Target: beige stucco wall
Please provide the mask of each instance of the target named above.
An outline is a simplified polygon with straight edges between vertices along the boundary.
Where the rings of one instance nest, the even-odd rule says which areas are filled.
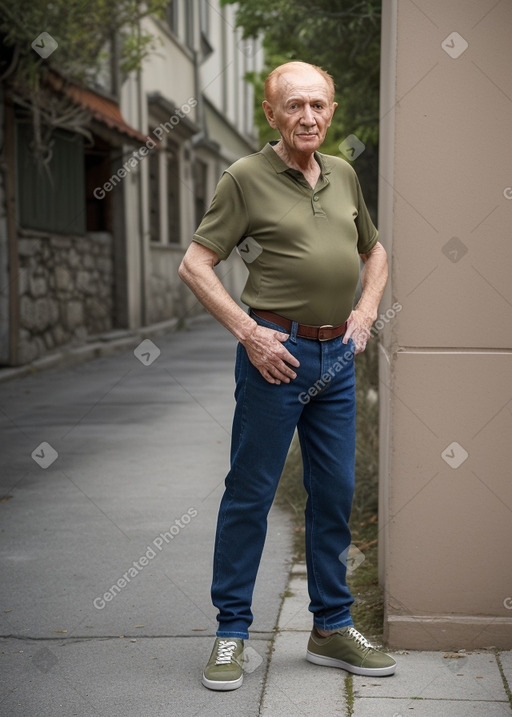
[[[443,649],[488,646],[512,647],[512,240],[512,2],[487,0],[427,0],[420,5],[409,0],[384,0],[381,105],[381,134],[379,227],[391,261],[391,279],[380,312],[398,302],[401,308],[381,332],[380,376],[381,380],[380,575],[385,591],[385,635],[391,647]]]

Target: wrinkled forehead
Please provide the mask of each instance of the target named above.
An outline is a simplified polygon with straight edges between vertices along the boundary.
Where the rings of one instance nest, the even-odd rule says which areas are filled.
[[[274,94],[280,101],[285,101],[289,98],[297,96],[304,97],[310,99],[318,98],[319,99],[331,100],[331,92],[327,82],[318,72],[302,72],[288,71],[278,75],[274,88]]]

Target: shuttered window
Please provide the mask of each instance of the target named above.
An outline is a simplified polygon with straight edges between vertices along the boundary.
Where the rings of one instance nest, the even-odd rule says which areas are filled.
[[[158,151],[151,151],[147,158],[149,173],[148,179],[149,199],[149,219],[150,241],[155,242],[162,242],[160,226],[160,213],[161,209],[160,196],[160,157]]]
[[[195,208],[195,221],[196,227],[198,227],[204,215],[207,208],[206,203],[207,177],[207,165],[199,159],[196,159],[193,169],[194,173]]]
[[[63,131],[56,131],[52,137],[52,156],[46,168],[38,166],[31,149],[33,134],[32,127],[28,122],[17,121],[17,195],[18,221],[22,227],[64,234],[84,234],[86,230],[85,177],[83,137]]]
[[[167,211],[168,233],[168,242],[181,244],[180,199],[180,173],[179,150],[178,146],[169,142],[167,150],[167,182],[166,193]]]

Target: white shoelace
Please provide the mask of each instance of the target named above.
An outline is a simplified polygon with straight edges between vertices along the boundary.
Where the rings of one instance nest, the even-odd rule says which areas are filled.
[[[353,627],[348,627],[347,634],[351,637],[362,647],[366,649],[375,649],[373,645],[360,633]]]
[[[232,660],[234,651],[237,647],[237,643],[235,641],[219,640],[218,651],[215,664],[217,665],[230,663]]]

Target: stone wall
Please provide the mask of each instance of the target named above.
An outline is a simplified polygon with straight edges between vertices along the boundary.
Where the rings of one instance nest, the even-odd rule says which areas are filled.
[[[113,326],[114,303],[113,298],[114,279],[111,234],[100,233],[79,237],[52,236],[42,237],[23,236],[19,240],[19,263],[20,324],[19,363],[26,364],[66,344],[75,345],[84,343],[92,335],[111,330]]]

